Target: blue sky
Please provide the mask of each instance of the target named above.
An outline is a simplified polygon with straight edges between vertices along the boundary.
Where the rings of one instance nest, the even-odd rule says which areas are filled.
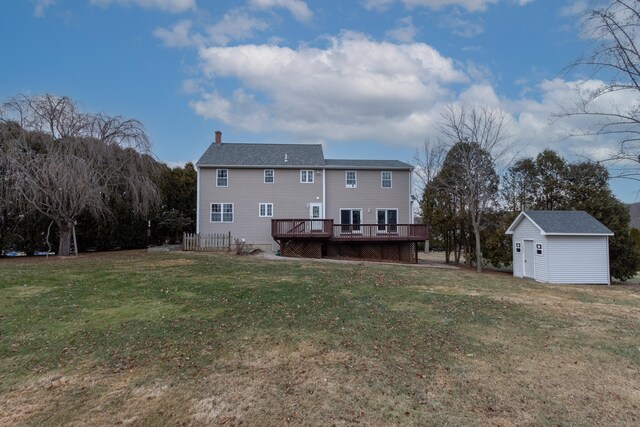
[[[173,165],[197,159],[211,142],[215,129],[223,130],[223,142],[322,142],[327,157],[395,159],[411,162],[417,146],[427,138],[436,138],[441,109],[451,103],[479,103],[502,111],[509,117],[514,141],[523,154],[532,156],[549,147],[574,160],[582,156],[600,160],[616,142],[599,139],[566,139],[567,132],[578,124],[549,121],[550,114],[575,101],[574,87],[583,76],[562,70],[590,45],[580,36],[580,16],[591,0],[359,0],[355,1],[269,0],[17,0],[3,3],[0,15],[0,29],[4,58],[0,71],[0,100],[21,93],[66,95],[80,102],[86,110],[137,118],[145,124],[157,158]],[[611,183],[618,197],[628,202],[637,200],[636,184],[616,179]]]

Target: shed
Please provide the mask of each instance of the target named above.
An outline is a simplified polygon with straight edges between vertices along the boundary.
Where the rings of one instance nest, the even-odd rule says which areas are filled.
[[[614,233],[586,212],[582,211],[522,211],[506,231],[507,235],[512,235],[513,276],[531,278],[539,282],[559,284],[610,284],[609,255],[608,238]]]

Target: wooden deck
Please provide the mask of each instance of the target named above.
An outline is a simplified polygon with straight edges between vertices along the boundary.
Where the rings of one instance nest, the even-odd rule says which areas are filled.
[[[272,219],[272,236],[276,241],[293,239],[308,240],[320,239],[341,242],[356,242],[393,241],[413,242],[424,241],[428,239],[428,230],[426,225],[422,224],[334,224],[332,220],[288,219]]]
[[[271,223],[272,227],[271,234],[274,240],[291,239],[328,239],[332,237],[333,224],[333,220],[289,219],[273,219]]]

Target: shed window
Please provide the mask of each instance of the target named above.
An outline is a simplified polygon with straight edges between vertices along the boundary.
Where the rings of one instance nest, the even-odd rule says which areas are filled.
[[[521,251],[521,244],[520,242],[516,242],[515,245],[515,251],[516,253],[520,253]]]
[[[536,244],[536,254],[541,256],[542,254],[543,256],[543,248],[542,244]]]

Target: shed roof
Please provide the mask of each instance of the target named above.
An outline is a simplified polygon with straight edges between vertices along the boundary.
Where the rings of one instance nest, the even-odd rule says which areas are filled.
[[[603,235],[612,236],[614,233],[593,217],[584,211],[550,211],[540,210],[538,211],[528,210],[520,213],[518,216],[507,230],[505,234],[512,234],[519,223],[526,217],[540,230],[542,235]]]
[[[280,167],[298,167],[303,166],[324,167],[324,156],[321,144],[263,144],[229,143],[216,144],[212,143],[198,161],[196,166],[224,166],[253,167],[257,166]]]

